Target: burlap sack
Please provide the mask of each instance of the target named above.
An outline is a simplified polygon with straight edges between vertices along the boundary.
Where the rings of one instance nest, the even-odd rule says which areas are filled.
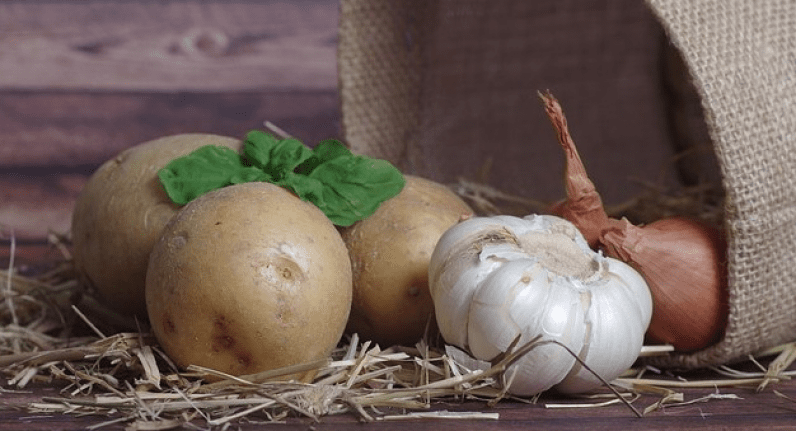
[[[649,10],[639,1],[569,0],[502,0],[498,3],[479,0],[380,0],[370,1],[344,0],[341,6],[339,72],[345,137],[355,151],[387,158],[407,171],[449,183],[461,176],[485,182],[505,192],[547,201],[562,197],[561,175],[551,168],[563,166],[563,157],[535,92],[550,88],[564,105],[584,159],[606,202],[617,203],[641,190],[627,178],[644,177],[672,156],[668,128],[667,107],[662,98],[659,53],[664,33]],[[639,143],[643,143],[644,151],[636,155]]]
[[[692,355],[672,356],[671,363],[690,366],[731,361],[763,348],[796,339],[796,184],[796,39],[796,3],[790,0],[648,0],[649,5],[661,20],[672,42],[681,51],[694,79],[694,84],[701,97],[716,154],[721,165],[726,196],[726,229],[729,237],[728,268],[730,295],[730,316],[724,339],[717,345]]]
[[[495,157],[490,182],[506,191],[548,199],[562,196],[560,177],[548,177],[563,162],[533,92],[550,87],[562,103],[591,176],[608,202],[633,192],[625,185],[635,169],[648,170],[676,151],[671,130],[672,104],[666,96],[660,55],[662,43],[674,45],[682,55],[703,108],[704,118],[726,195],[725,214],[729,261],[730,316],[724,337],[718,344],[692,354],[673,354],[655,361],[658,365],[692,368],[733,362],[765,348],[796,339],[796,55],[796,4],[790,0],[755,0],[539,1],[419,0],[342,0],[338,60],[344,137],[353,150],[391,160],[406,171],[445,181],[467,172],[478,172],[486,159]]]

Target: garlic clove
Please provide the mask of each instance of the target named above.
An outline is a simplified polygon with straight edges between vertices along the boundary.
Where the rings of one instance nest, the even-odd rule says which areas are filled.
[[[438,285],[444,287],[431,292],[434,301],[436,321],[441,335],[448,343],[467,349],[468,341],[466,326],[469,316],[470,304],[477,285],[472,281],[479,277],[485,270],[473,260],[472,264],[466,269],[444,273],[440,273],[437,284],[431,282],[430,286]],[[450,266],[464,266],[461,262],[457,265]]]
[[[493,358],[507,351],[516,338],[520,336],[518,347],[528,342],[537,335],[543,335],[544,339],[555,339],[575,351],[580,351],[584,343],[584,314],[578,293],[563,277],[552,275],[538,264],[538,259],[527,258],[510,261],[486,278],[473,298],[468,327],[470,350],[476,358]],[[512,393],[520,395],[531,395],[548,389],[563,379],[575,363],[575,358],[562,352],[562,348],[554,344],[540,344],[523,356],[507,373],[534,374],[534,379],[514,378],[509,389]]]
[[[588,301],[586,320],[589,328],[587,347],[578,355],[592,370],[590,371],[576,363],[571,372],[555,389],[563,393],[581,393],[603,385],[594,373],[610,380],[618,376],[633,365],[644,343],[645,330],[651,320],[652,297],[642,276],[628,265],[613,258],[598,257],[606,267],[602,279],[585,285],[583,290],[590,293],[584,302]],[[610,281],[612,288],[601,291],[599,295],[591,293]]]
[[[441,334],[447,342],[463,348],[468,348],[467,324],[470,304],[480,282],[495,269],[505,263],[507,258],[480,253],[485,246],[505,245],[508,249],[501,249],[504,253],[510,250],[513,238],[498,221],[481,217],[475,217],[463,221],[453,226],[441,236],[429,262],[429,291],[434,300],[437,325]]]

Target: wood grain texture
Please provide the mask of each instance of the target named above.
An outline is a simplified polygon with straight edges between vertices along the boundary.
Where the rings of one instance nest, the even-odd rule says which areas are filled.
[[[65,235],[70,229],[72,211],[77,196],[88,178],[87,174],[73,173],[54,173],[43,170],[34,172],[10,172],[0,173],[0,211],[0,225],[3,229],[5,239],[9,239],[12,235],[17,239],[23,241],[33,241],[45,239],[50,231]]]
[[[125,148],[157,137],[186,132],[202,132],[241,137],[250,129],[262,129],[266,119],[309,143],[332,137],[339,137],[339,108],[336,90],[319,90],[289,91],[285,90],[207,93],[180,92],[176,93],[143,92],[29,91],[0,91],[0,139],[4,143],[0,148],[0,169],[39,166],[68,166],[97,165]]]
[[[103,162],[128,147],[171,133],[202,132],[241,137],[249,130],[263,128],[263,121],[270,121],[310,144],[326,138],[340,136],[336,70],[337,0],[251,1],[118,1],[92,0],[77,2],[18,1],[0,2],[0,225],[23,241],[42,241],[49,230],[68,231],[74,200],[90,174]]]
[[[17,237],[24,240],[43,239],[50,230],[62,233],[68,232],[75,200],[84,183],[97,167],[126,148],[156,138],[176,133],[204,132],[242,138],[250,129],[262,129],[266,119],[311,146],[323,139],[340,137],[338,105],[336,91],[319,91],[296,92],[186,93],[171,94],[155,93],[20,92],[0,94],[0,137],[3,143],[0,147],[0,225],[14,230]]]
[[[206,91],[278,88],[330,89],[336,86],[336,43],[338,6],[336,1],[316,0],[243,2],[157,1],[121,2],[92,0],[77,2],[45,2],[13,1],[0,3],[0,88],[176,91]]]

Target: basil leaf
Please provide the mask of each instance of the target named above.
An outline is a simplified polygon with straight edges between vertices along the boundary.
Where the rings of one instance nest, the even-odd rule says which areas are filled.
[[[317,179],[311,178],[307,176],[296,174],[291,172],[287,174],[285,178],[277,184],[293,192],[301,199],[305,201],[310,202],[317,206],[322,212],[327,213],[326,207],[323,200],[323,196],[326,185]]]
[[[170,199],[178,205],[184,205],[206,192],[233,184],[257,181],[270,181],[269,176],[260,170],[243,164],[239,154],[230,148],[212,145],[208,145],[199,148],[188,155],[173,160],[158,172],[159,179]]]
[[[260,131],[252,131],[247,134],[242,155],[228,148],[209,145],[198,149],[189,155],[174,160],[157,173],[167,193],[174,203],[182,205],[211,190],[242,182],[267,181],[291,190],[301,199],[312,203],[322,210],[333,223],[342,226],[348,226],[373,214],[382,202],[398,194],[406,183],[399,170],[386,161],[353,154],[339,141],[331,139],[320,142],[314,149],[310,149],[295,139],[280,139]]]
[[[320,142],[312,151],[312,156],[300,165],[296,167],[295,172],[306,176],[321,164],[339,157],[351,157],[352,154],[348,148],[340,141],[332,139],[328,139]]]
[[[376,211],[381,203],[397,195],[404,188],[405,180],[400,171],[387,161],[361,156],[350,157],[339,157],[321,164],[309,174],[309,178],[317,179],[325,185],[320,202],[315,202],[336,225],[343,226],[349,226],[357,221],[367,218]]]
[[[299,141],[295,139],[285,139],[279,140],[272,136],[260,131],[252,131],[247,134],[244,150],[244,156],[248,162],[266,172],[276,181],[281,181],[287,173],[292,171],[300,164],[311,157],[313,152]]]

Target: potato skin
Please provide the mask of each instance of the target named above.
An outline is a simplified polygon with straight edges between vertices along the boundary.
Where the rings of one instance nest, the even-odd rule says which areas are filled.
[[[104,163],[89,179],[76,201],[72,221],[73,252],[75,267],[81,280],[93,288],[108,307],[120,313],[146,318],[144,286],[149,255],[163,228],[179,209],[167,196],[157,176],[157,172],[172,160],[187,154],[204,145],[217,145],[239,150],[242,146],[242,140],[223,136],[197,133],[166,136],[131,147]]]
[[[353,302],[347,330],[385,346],[395,345],[413,345],[422,338],[428,325],[435,325],[434,308],[428,285],[428,267],[430,258],[439,239],[444,232],[464,217],[472,216],[473,210],[452,191],[443,185],[420,177],[406,175],[406,186],[397,196],[384,202],[373,215],[342,230],[341,234],[349,250],[353,274]]]
[[[199,197],[187,205],[170,221],[153,250],[147,274],[146,299],[152,330],[167,354],[179,367],[194,364],[236,375],[249,374],[327,357],[340,340],[349,314],[352,294],[350,261],[341,237],[327,217],[315,206],[301,200],[283,188],[267,183],[245,183],[216,190]]]

